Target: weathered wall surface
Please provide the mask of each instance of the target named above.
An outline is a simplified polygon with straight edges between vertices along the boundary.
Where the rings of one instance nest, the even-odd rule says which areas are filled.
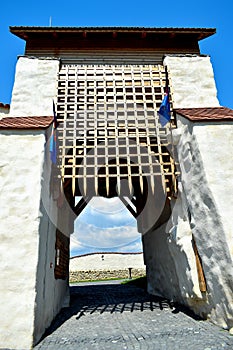
[[[62,306],[68,306],[69,302],[69,288],[68,275],[65,280],[59,279],[55,279],[54,273],[55,261],[55,256],[56,252],[55,248],[56,236],[56,228],[58,220],[58,215],[63,216],[67,219],[67,212],[58,207],[57,202],[54,198],[54,187],[50,182],[54,183],[51,178],[54,175],[51,171],[51,164],[49,150],[49,142],[47,142],[45,150],[45,157],[43,167],[43,172],[41,180],[41,198],[40,205],[41,217],[39,229],[39,249],[38,262],[36,274],[36,299],[35,310],[34,333],[34,337],[33,342],[35,343],[39,341],[45,330],[51,323],[54,318],[60,310]],[[50,134],[48,131],[47,139]]]
[[[51,193],[51,164],[49,152],[49,139],[52,129],[45,131],[10,131],[1,132],[0,137],[1,166],[0,170],[1,182],[1,202],[2,206],[0,215],[2,264],[1,285],[2,315],[6,315],[2,323],[3,329],[0,336],[4,337],[0,342],[2,346],[17,348],[30,348],[32,344],[38,341],[62,306],[69,301],[68,280],[54,279],[56,229],[58,216],[57,202]],[[40,116],[53,114],[52,101],[56,93],[56,83],[59,61],[51,59],[38,59],[22,57],[18,60],[9,117],[20,116]],[[68,226],[69,234],[72,225],[68,224],[69,218],[69,206],[66,202],[60,210],[59,224],[61,229]]]
[[[178,121],[178,128],[174,132],[174,139],[177,144],[176,148],[181,169],[181,178],[179,184],[179,194],[174,203],[171,217],[167,224],[154,231],[144,235],[145,259],[147,266],[149,284],[148,288],[151,293],[165,296],[173,300],[186,304],[198,314],[203,317],[207,317],[220,326],[229,329],[233,326],[233,261],[232,248],[233,244],[232,227],[232,216],[233,200],[231,194],[231,188],[233,172],[233,167],[226,156],[233,147],[232,141],[233,135],[233,123],[207,123],[194,124],[179,116]],[[195,257],[191,238],[195,240],[202,264],[207,286],[207,293],[200,293]]]
[[[26,57],[19,57],[16,67],[15,80],[13,88],[10,110],[10,116],[46,116],[53,115],[53,108],[52,103],[53,99],[56,94],[56,84],[57,74],[59,70],[59,60],[53,59],[42,59]]]
[[[18,349],[28,349],[41,338],[44,332],[61,308],[69,303],[68,277],[64,280],[54,278],[56,226],[58,213],[57,202],[53,198],[51,183],[51,163],[49,154],[48,139],[51,131],[11,131],[0,131],[0,151],[1,155],[0,164],[1,189],[0,194],[1,209],[0,214],[0,236],[1,242],[0,251],[1,257],[0,266],[1,270],[0,283],[1,306],[0,304],[1,322],[0,344],[4,347]],[[71,226],[66,223],[69,219],[68,204],[64,204],[59,211],[60,220],[71,231]]]
[[[210,57],[196,56],[195,55],[185,56],[180,55],[178,56],[166,56],[164,60],[164,65],[168,67],[169,75],[171,86],[171,90],[173,101],[173,108],[215,107],[219,106],[219,102],[217,98],[217,92],[214,77],[213,69],[210,61]]]
[[[192,123],[178,116],[178,131],[181,135],[177,146],[179,159],[181,165],[182,181],[184,193],[187,203],[190,225],[201,257],[207,284],[207,312],[212,321],[220,325],[225,328],[231,328],[233,325],[233,259],[232,250],[233,242],[231,217],[232,217],[233,200],[231,194],[231,188],[233,172],[233,165],[228,159],[227,155],[230,150],[233,150],[233,123]]]
[[[38,258],[38,253],[39,237],[38,233],[40,222],[40,207],[41,177],[44,158],[44,149],[45,137],[43,132],[39,131],[35,132],[15,131],[0,131],[0,176],[1,180],[0,185],[0,200],[1,204],[0,217],[0,237],[1,241],[0,250],[1,259],[0,264],[1,273],[0,278],[0,289],[1,301],[0,305],[1,323],[0,341],[1,347],[12,348],[29,348],[32,344],[34,321],[34,312],[36,292],[35,288],[36,284],[36,273]]]
[[[220,215],[220,219],[224,230],[224,239],[226,239],[232,258],[233,258],[233,225],[232,221],[233,203],[233,198],[231,190],[231,187],[233,183],[233,164],[232,160],[233,144],[233,122],[226,122],[218,123],[214,122],[203,125],[203,123],[195,123],[193,128],[196,141],[197,141],[199,149],[205,169],[206,179],[214,199],[214,203]],[[205,204],[211,211],[212,203],[207,196],[205,200]],[[185,122],[181,116],[182,124]]]
[[[233,166],[228,156],[232,157],[233,143],[233,124],[229,122],[217,123],[193,123],[178,115],[178,123],[177,128],[173,133],[173,141],[176,145],[177,153],[181,169],[181,175],[178,183],[179,189],[177,199],[171,201],[172,213],[169,221],[156,230],[150,231],[143,235],[143,241],[147,271],[149,292],[165,296],[171,299],[187,305],[198,314],[204,317],[208,317],[214,322],[224,328],[230,329],[233,325],[233,247],[232,214],[233,203],[232,190]],[[209,57],[201,57],[195,56],[183,57],[167,56],[164,62],[168,69],[172,85],[173,107],[177,108],[194,107],[215,107],[219,105],[216,95],[216,89]],[[192,240],[194,239],[201,259],[207,287],[206,294],[200,291],[195,257]]]
[[[175,227],[167,224],[164,224],[160,227],[147,233],[143,236],[145,260],[147,268],[148,291],[149,293],[165,297],[169,299],[191,307],[196,302],[200,303],[202,296],[200,292],[194,252],[192,246],[192,237],[190,228],[186,218],[183,217],[182,208],[178,208],[180,204],[176,204],[175,214],[172,214],[172,219],[179,220],[179,226],[177,222]]]

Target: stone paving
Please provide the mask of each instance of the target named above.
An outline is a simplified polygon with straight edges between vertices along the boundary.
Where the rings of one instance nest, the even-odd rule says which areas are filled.
[[[59,350],[112,349],[123,349],[184,350],[214,350],[233,349],[233,337],[227,331],[223,330],[207,321],[200,320],[185,309],[176,305],[173,305],[166,300],[151,296],[142,289],[132,285],[123,285],[116,282],[106,283],[79,284],[71,287],[71,307],[63,309],[55,320],[42,341],[33,350]]]

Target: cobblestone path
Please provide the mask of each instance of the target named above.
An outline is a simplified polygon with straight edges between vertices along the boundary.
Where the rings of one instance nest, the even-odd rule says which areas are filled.
[[[51,326],[43,340],[33,350],[59,350],[112,349],[123,349],[184,350],[208,350],[233,349],[233,337],[227,332],[206,321],[199,320],[192,315],[187,310],[176,305],[171,305],[168,301],[148,295],[143,289],[132,285],[123,285],[115,283],[108,284],[104,283],[82,284],[71,287],[71,306],[62,310]]]

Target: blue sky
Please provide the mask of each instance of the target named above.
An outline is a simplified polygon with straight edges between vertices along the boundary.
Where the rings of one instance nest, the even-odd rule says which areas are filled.
[[[233,108],[232,88],[233,76],[233,40],[232,11],[233,3],[229,0],[223,0],[219,2],[204,0],[186,1],[182,0],[170,1],[146,0],[142,1],[134,0],[119,0],[115,1],[107,0],[90,1],[72,0],[66,2],[58,0],[54,1],[44,0],[33,3],[28,0],[22,0],[18,2],[5,1],[1,4],[0,23],[0,37],[1,41],[0,62],[0,102],[10,103],[17,55],[23,55],[25,45],[24,41],[16,37],[9,32],[9,26],[48,26],[52,16],[52,26],[143,26],[166,27],[211,27],[217,29],[217,34],[200,42],[201,53],[210,55],[214,71],[220,104],[228,107]],[[120,207],[119,202],[112,203],[101,200],[102,206],[100,211],[97,203],[91,203],[76,223],[76,231],[81,233],[79,237],[73,238],[72,245],[73,252],[77,253],[102,249],[113,250],[141,250],[140,237],[136,235],[136,224],[129,215],[127,211]],[[93,239],[85,240],[85,235]],[[111,207],[110,213],[107,211]]]
[[[217,29],[217,34],[200,42],[201,52],[210,55],[214,69],[220,104],[228,107],[233,108],[232,88],[233,74],[233,53],[232,36],[233,32],[232,19],[232,11],[233,3],[229,0],[224,0],[217,2],[210,0],[196,0],[190,1],[178,0],[174,1],[168,0],[164,1],[150,0],[139,1],[137,0],[119,0],[115,1],[107,0],[90,1],[72,0],[66,2],[58,0],[56,1],[43,0],[33,3],[28,0],[22,0],[14,3],[7,1],[1,3],[0,26],[1,49],[0,54],[0,102],[6,103],[10,103],[11,93],[14,76],[14,72],[17,56],[24,54],[24,41],[16,37],[9,32],[9,26],[45,26],[49,25],[49,18],[52,17],[52,26],[144,26],[167,27],[213,27]]]
[[[100,197],[94,197],[75,222],[75,227],[73,235],[71,237],[71,254],[72,256],[89,252],[97,252],[111,251],[126,252],[133,251],[135,252],[142,251],[141,239],[141,235],[138,233],[135,219],[125,207],[123,203],[117,198],[108,199]]]

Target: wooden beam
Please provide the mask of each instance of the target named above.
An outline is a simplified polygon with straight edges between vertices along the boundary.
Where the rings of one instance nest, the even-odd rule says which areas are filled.
[[[198,273],[199,287],[201,292],[206,292],[207,290],[206,281],[202,264],[200,256],[198,252],[198,251],[194,237],[192,237],[192,242],[195,256],[196,260],[197,272]]]
[[[83,198],[83,196],[74,208],[74,211],[77,216],[79,216],[84,209],[87,205],[88,203],[91,199],[91,197],[87,197]]]
[[[130,203],[127,202],[124,198],[125,197],[119,196],[119,198],[125,206],[136,219],[137,217],[137,212],[133,210],[133,209],[130,204]]]
[[[146,32],[142,32],[141,34],[141,38],[144,39],[146,38],[147,34]]]

